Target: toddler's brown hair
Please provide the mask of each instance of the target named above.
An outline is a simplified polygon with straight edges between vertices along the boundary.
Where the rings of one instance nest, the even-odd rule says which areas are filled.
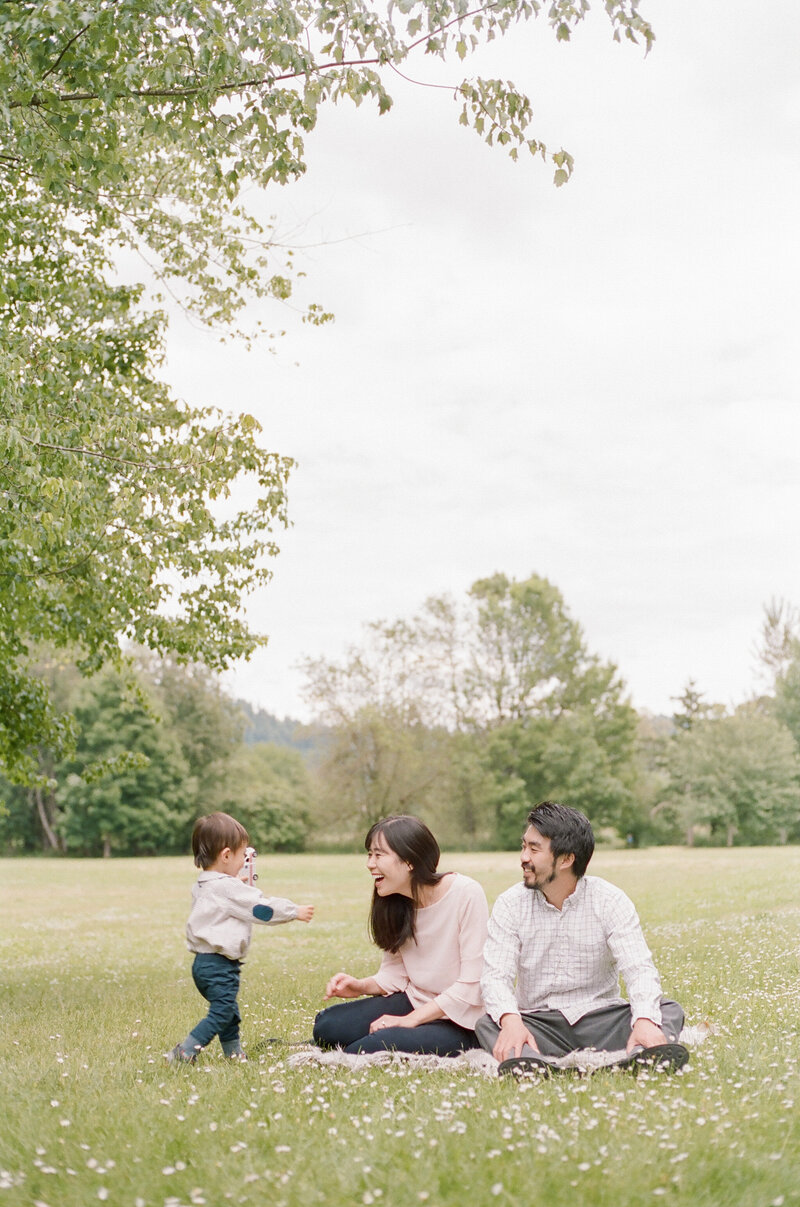
[[[235,851],[249,844],[249,836],[243,825],[225,812],[215,812],[196,820],[192,835],[192,848],[195,866],[205,870],[214,863],[222,851],[227,847]]]

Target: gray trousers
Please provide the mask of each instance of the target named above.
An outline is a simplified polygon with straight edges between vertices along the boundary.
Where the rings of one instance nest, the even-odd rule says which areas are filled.
[[[588,1049],[617,1051],[625,1048],[630,1037],[632,1026],[630,1005],[625,1003],[606,1007],[588,1013],[571,1025],[560,1011],[552,1010],[521,1012],[522,1020],[536,1040],[542,1055],[559,1056],[578,1050]],[[660,1025],[668,1042],[677,1042],[683,1025],[685,1013],[679,1004],[663,997],[661,1001],[662,1020]],[[484,1015],[476,1022],[475,1031],[481,1046],[491,1054],[501,1029],[489,1015]],[[534,1050],[527,1044],[523,1049],[522,1055],[534,1055]]]

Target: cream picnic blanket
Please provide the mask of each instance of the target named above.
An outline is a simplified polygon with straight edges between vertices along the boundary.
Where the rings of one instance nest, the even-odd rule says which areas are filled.
[[[349,1054],[339,1049],[323,1050],[311,1044],[287,1058],[287,1066],[294,1068],[317,1066],[347,1068],[355,1071],[374,1066],[381,1067],[399,1065],[414,1069],[439,1069],[451,1072],[467,1071],[493,1078],[497,1076],[498,1062],[491,1054],[481,1049],[470,1049],[454,1057],[383,1051],[375,1053]],[[589,1049],[575,1051],[565,1056],[553,1059],[553,1065],[562,1070],[574,1069],[584,1072],[592,1072],[614,1064],[625,1055],[625,1051],[599,1051]],[[686,1026],[681,1033],[680,1042],[689,1048],[702,1043],[714,1030],[712,1025],[705,1023],[696,1026]]]

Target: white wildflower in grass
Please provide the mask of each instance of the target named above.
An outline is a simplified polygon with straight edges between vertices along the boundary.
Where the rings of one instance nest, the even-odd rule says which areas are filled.
[[[491,1194],[494,1196],[498,1196],[503,1192],[504,1188],[503,1183],[499,1182],[495,1182],[491,1187]]]

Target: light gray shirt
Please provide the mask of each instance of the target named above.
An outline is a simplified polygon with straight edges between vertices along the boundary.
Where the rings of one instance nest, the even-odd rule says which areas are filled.
[[[232,960],[242,960],[249,949],[254,921],[273,925],[296,919],[298,906],[289,900],[275,897],[266,897],[254,886],[246,884],[238,878],[220,872],[205,870],[200,872],[192,892],[192,906],[186,929],[187,945],[194,953],[218,953]]]
[[[481,987],[486,1010],[498,1025],[503,1014],[558,1009],[572,1025],[589,1012],[623,1002],[618,979],[623,977],[632,1011],[632,1023],[642,1017],[661,1023],[661,985],[633,903],[621,889],[595,876],[585,876],[578,881],[575,891],[567,897],[560,910],[549,903],[542,892],[519,883],[499,896],[490,916]]]

